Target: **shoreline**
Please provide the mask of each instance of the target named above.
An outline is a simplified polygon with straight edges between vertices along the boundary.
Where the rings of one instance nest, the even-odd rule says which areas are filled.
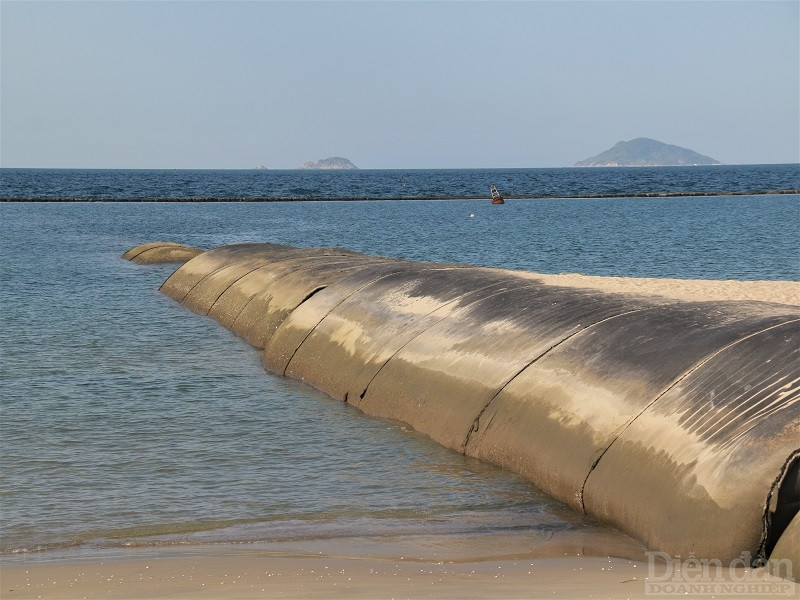
[[[601,590],[609,597],[635,597],[637,592],[643,595],[647,563],[605,558],[578,559],[574,558],[460,563],[342,557],[284,556],[245,554],[223,554],[216,556],[143,558],[3,567],[0,594],[4,598],[257,598],[267,597],[298,598],[497,598],[544,597],[563,598],[586,597]]]
[[[383,558],[370,556],[283,554],[229,548],[212,554],[174,555],[163,553],[114,559],[1,566],[0,596],[10,599],[37,598],[264,598],[448,598],[646,598],[655,595],[665,598],[684,598],[698,592],[704,597],[713,597],[708,586],[726,586],[726,597],[751,598],[755,590],[770,590],[770,597],[796,597],[796,583],[767,574],[763,569],[725,568],[713,574],[713,580],[682,578],[672,565],[654,560],[640,561],[620,558],[575,556],[466,561],[420,560],[408,557]]]

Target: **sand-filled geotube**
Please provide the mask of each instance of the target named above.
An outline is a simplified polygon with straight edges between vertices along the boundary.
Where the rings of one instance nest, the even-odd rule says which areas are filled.
[[[262,351],[267,370],[303,381],[372,415],[400,420],[447,447],[518,472],[558,499],[645,542],[652,549],[670,554],[732,561],[746,552],[757,562],[766,559],[777,544],[782,556],[799,557],[796,516],[800,499],[800,307],[761,301],[690,301],[638,293],[615,293],[594,288],[559,285],[530,273],[453,264],[423,263],[369,256],[339,249],[304,249],[268,244],[243,244],[212,249],[190,259],[168,278],[160,290],[197,313],[211,316]]]
[[[123,258],[139,264],[183,263],[203,252],[202,250],[171,242],[152,242],[135,247],[123,254]]]

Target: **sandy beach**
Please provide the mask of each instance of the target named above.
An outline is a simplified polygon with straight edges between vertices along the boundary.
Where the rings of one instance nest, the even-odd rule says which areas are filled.
[[[85,598],[127,599],[144,598],[323,598],[334,599],[431,598],[446,599],[531,598],[660,598],[715,597],[715,592],[725,597],[746,598],[757,596],[797,598],[796,584],[764,573],[763,569],[728,569],[711,580],[684,580],[665,574],[665,567],[651,567],[648,562],[606,557],[573,557],[470,562],[424,561],[409,559],[346,558],[334,556],[282,556],[227,552],[220,555],[171,558],[167,555],[146,558],[25,565],[2,568],[2,598],[39,598],[62,599]]]
[[[800,281],[761,281],[642,278],[595,276],[563,273],[565,274],[535,274],[531,276],[548,284],[569,287],[594,289],[607,292],[641,296],[656,296],[675,300],[698,301],[759,301],[796,306],[800,306]]]

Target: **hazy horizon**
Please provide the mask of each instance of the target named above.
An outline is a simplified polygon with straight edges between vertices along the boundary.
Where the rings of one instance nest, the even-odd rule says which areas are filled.
[[[650,166],[623,166],[593,167],[587,166],[575,167],[570,165],[543,167],[538,166],[518,167],[505,167],[501,166],[487,167],[373,167],[365,168],[359,167],[354,170],[363,171],[393,171],[456,170],[517,170],[532,169],[537,170],[582,169],[590,170],[605,169],[627,169],[694,168],[736,167],[782,165],[798,165],[800,162],[783,162],[781,163],[723,163],[716,165],[672,165]],[[0,166],[0,169],[19,170],[31,169],[52,170],[147,170],[204,171],[252,171],[256,170],[279,171],[304,171],[353,172],[353,170],[331,169],[303,169],[299,167],[267,167],[259,165],[250,167],[193,167],[189,166],[183,167],[48,167]]]
[[[728,165],[800,163],[800,2],[381,2],[23,2],[4,0],[0,5],[0,166],[8,168],[222,169],[289,169],[331,156],[346,157],[361,169],[563,168],[611,148],[617,141],[645,137],[692,150]]]

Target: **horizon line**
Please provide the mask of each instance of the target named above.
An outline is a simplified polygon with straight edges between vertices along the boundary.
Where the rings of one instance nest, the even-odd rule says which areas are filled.
[[[252,167],[98,167],[76,166],[65,167],[43,166],[32,167],[26,166],[4,166],[0,165],[0,169],[33,170],[81,170],[132,171],[136,170],[145,171],[326,171],[330,172],[381,171],[470,170],[491,170],[562,169],[587,169],[591,170],[604,169],[678,168],[748,166],[785,165],[800,165],[800,161],[794,162],[736,163],[700,164],[684,165],[627,165],[605,166],[581,166],[569,165],[554,167],[539,167],[535,166],[523,167],[369,167],[350,169],[324,169],[293,167],[266,167],[262,166]]]

